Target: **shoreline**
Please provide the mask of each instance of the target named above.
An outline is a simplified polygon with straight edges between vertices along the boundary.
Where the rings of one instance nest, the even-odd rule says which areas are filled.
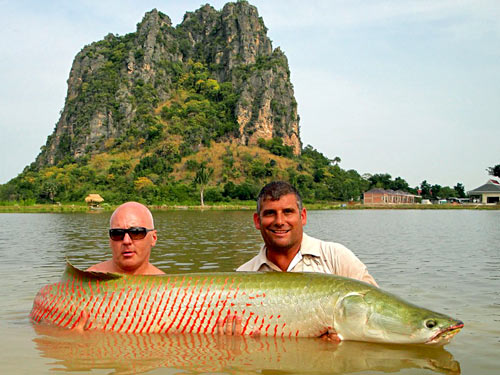
[[[396,210],[496,210],[500,210],[500,205],[472,204],[462,204],[458,205],[454,204],[431,205],[413,204],[389,204],[367,205],[357,203],[353,204],[349,203],[335,202],[308,203],[304,202],[304,206],[309,210]],[[96,213],[105,212],[112,212],[119,205],[106,205],[97,209],[79,204],[47,204],[25,205],[16,204],[0,206],[0,213],[55,213],[78,212]],[[198,205],[146,205],[153,211],[205,210],[224,211],[255,210],[255,202],[248,204],[243,203],[227,204],[214,204],[202,206]]]

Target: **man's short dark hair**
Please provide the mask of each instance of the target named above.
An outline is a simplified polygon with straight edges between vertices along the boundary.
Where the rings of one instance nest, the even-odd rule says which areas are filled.
[[[278,200],[283,196],[289,194],[295,194],[299,211],[302,211],[303,204],[300,194],[297,189],[287,182],[283,181],[273,181],[264,186],[261,190],[257,198],[257,213],[260,214],[261,202],[268,199],[273,200],[273,201]]]

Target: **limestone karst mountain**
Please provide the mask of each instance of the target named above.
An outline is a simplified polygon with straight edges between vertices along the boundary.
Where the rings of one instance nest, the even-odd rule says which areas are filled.
[[[72,161],[118,147],[125,149],[156,145],[166,140],[176,140],[175,146],[184,155],[214,141],[228,140],[243,145],[256,145],[260,137],[265,140],[279,138],[298,155],[301,149],[298,114],[286,56],[279,48],[273,49],[265,25],[256,8],[245,1],[227,4],[219,12],[208,4],[193,12],[187,12],[181,24],[172,27],[170,18],[156,9],[146,13],[135,32],[122,36],[109,34],[102,40],[86,46],[75,57],[69,77],[66,101],[59,120],[36,161],[37,166],[49,166],[65,160]]]

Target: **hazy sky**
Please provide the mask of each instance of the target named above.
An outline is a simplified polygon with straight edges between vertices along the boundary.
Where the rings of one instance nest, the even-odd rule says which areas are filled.
[[[468,191],[484,183],[489,177],[485,169],[500,163],[500,0],[333,0],[329,1],[255,0],[249,2],[256,6],[266,25],[274,48],[280,47],[288,57],[300,118],[301,139],[304,145],[310,144],[328,157],[340,156],[342,168],[356,170],[360,173],[386,173],[406,179],[412,187],[426,179],[429,183],[452,186],[461,181]],[[64,104],[68,78],[73,59],[83,46],[102,39],[108,33],[123,35],[134,31],[146,11],[156,8],[169,16],[174,26],[180,23],[185,12],[197,10],[205,2],[188,0],[90,0],[56,1],[0,0],[1,13],[0,60],[0,184],[14,177],[33,161],[53,130]],[[225,1],[209,1],[219,11]]]

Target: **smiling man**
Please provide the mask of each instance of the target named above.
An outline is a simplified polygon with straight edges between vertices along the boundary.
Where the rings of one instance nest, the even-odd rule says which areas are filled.
[[[155,246],[157,239],[157,233],[154,227],[153,216],[147,207],[137,202],[127,202],[118,207],[113,213],[110,220],[109,241],[110,247],[112,251],[112,259],[97,264],[90,267],[87,271],[109,272],[136,275],[158,275],[165,273],[153,265],[149,262],[152,247]]]
[[[322,241],[309,236],[302,231],[307,222],[307,212],[303,205],[299,192],[289,183],[281,181],[276,181],[268,184],[262,189],[257,199],[257,211],[253,217],[256,229],[260,230],[264,243],[258,255],[238,268],[237,271],[317,272],[334,274],[360,280],[378,286],[374,279],[368,272],[366,267],[351,251],[341,244]]]

